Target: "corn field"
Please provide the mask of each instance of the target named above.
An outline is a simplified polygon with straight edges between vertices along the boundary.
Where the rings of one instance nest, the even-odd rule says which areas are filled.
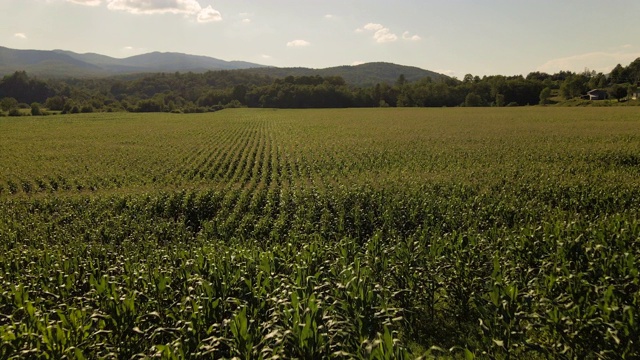
[[[438,358],[471,359],[632,359],[640,357],[640,117],[634,108],[552,108],[369,109],[303,110],[236,109],[207,114],[90,114],[0,120],[0,359],[177,359],[210,358],[265,359],[289,358],[386,359]]]

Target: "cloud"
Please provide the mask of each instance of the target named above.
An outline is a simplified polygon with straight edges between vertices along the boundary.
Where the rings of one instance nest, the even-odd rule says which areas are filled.
[[[332,14],[327,14],[323,16],[325,17],[323,18],[327,19],[332,20],[337,18]]]
[[[353,62],[352,62],[351,66],[355,66],[364,64],[366,62],[360,61],[355,61]]]
[[[202,23],[221,21],[222,17],[221,13],[210,6],[203,8],[197,0],[108,0],[107,8],[116,11],[124,11],[133,14],[143,14],[147,15],[160,14],[180,14],[188,16],[195,16],[197,22]],[[87,4],[101,0],[69,0],[67,1],[80,2]]]
[[[384,26],[380,24],[374,23],[368,23],[362,28],[365,30],[376,31],[384,29]]]
[[[362,33],[367,32],[373,33],[372,38],[378,43],[383,43],[394,42],[399,39],[398,35],[397,35],[388,28],[381,24],[377,23],[368,23],[361,28],[357,28],[355,31],[358,33]],[[402,39],[406,41],[418,41],[422,38],[418,35],[411,35],[409,31],[405,31],[402,35]]]
[[[168,13],[175,14],[181,14],[194,15],[199,13],[202,9],[197,0],[162,0],[158,1],[142,0],[111,0],[107,6],[110,10],[116,10],[125,11],[134,14],[164,14]]]
[[[417,41],[421,40],[421,37],[417,35],[410,35],[410,33],[409,31],[405,31],[402,36],[402,37],[404,40]]]
[[[21,39],[27,39],[27,35],[24,33],[16,33],[15,32],[14,37]]]
[[[251,23],[251,19],[247,18],[243,18],[241,22],[247,24]]]
[[[394,42],[398,40],[398,36],[390,31],[388,28],[383,28],[381,29],[376,31],[374,34],[373,38],[379,43]]]
[[[390,29],[385,27],[381,24],[375,23],[369,23],[360,28],[356,29],[356,32],[360,33],[367,32],[373,32],[373,38],[377,43],[381,43],[394,42],[398,40],[398,36],[396,34],[392,33]]]
[[[600,72],[607,73],[613,69],[618,64],[629,64],[640,56],[640,52],[618,51],[612,52],[592,52],[554,59],[548,61],[537,68],[537,71],[551,73],[555,73],[559,71],[571,71],[578,72],[582,71],[586,68]]]
[[[302,40],[294,40],[287,43],[287,47],[306,47],[311,45],[308,41]]]
[[[68,2],[81,5],[90,6],[97,6],[101,5],[102,1],[103,0],[67,0],[67,2]]]
[[[222,19],[221,13],[210,6],[207,6],[209,7],[203,9],[198,12],[197,17],[197,21],[200,23],[214,22],[221,21]]]
[[[271,56],[266,54],[262,54],[260,57],[263,59],[270,59],[273,57]]]

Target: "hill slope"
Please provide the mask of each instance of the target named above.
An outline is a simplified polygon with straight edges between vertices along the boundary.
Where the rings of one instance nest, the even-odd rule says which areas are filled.
[[[205,56],[199,56],[177,53],[166,53],[156,52],[120,59],[94,53],[80,54],[69,51],[61,50],[46,51],[42,50],[17,50],[4,47],[0,47],[0,75],[5,75],[17,71],[24,70],[31,74],[46,77],[90,77],[115,75],[132,73],[185,71],[201,72],[211,70],[219,70],[242,69],[258,67],[263,65],[239,61],[227,61]]]
[[[430,76],[434,80],[446,78],[446,75],[415,67],[382,62],[373,62],[359,65],[349,66],[340,66],[321,69],[299,68],[265,68],[242,70],[245,71],[274,77],[299,76],[341,76],[349,84],[357,86],[372,86],[378,83],[383,83],[392,84],[397,80],[400,75],[404,75],[408,81],[413,82]]]
[[[45,75],[49,74],[56,76],[75,73],[80,75],[97,73],[101,73],[101,68],[95,65],[72,57],[65,53],[58,53],[53,51],[31,50],[16,50],[3,47],[0,47],[0,75],[5,75],[19,70],[23,70],[35,75]]]
[[[348,84],[356,86],[372,86],[378,83],[393,84],[402,74],[410,83],[430,76],[434,80],[445,78],[445,75],[415,67],[382,62],[375,62],[352,66],[340,66],[321,69],[301,68],[284,68],[268,67],[258,64],[241,61],[227,61],[205,56],[200,56],[169,52],[170,53],[154,52],[120,59],[93,53],[81,54],[64,50],[45,51],[41,50],[19,50],[0,47],[0,76],[23,70],[32,75],[48,78],[81,77],[99,77],[129,74],[168,72],[203,72],[213,70],[238,70],[278,78],[289,76],[341,76]]]

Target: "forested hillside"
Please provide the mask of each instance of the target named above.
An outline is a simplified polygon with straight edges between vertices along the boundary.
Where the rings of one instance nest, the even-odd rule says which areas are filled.
[[[170,52],[154,52],[122,58],[118,58],[92,53],[81,54],[64,50],[24,50],[12,49],[0,46],[0,75],[7,75],[17,71],[26,71],[32,74],[47,78],[59,79],[69,77],[79,77],[90,78],[149,72],[164,72],[185,71],[201,72],[212,70],[221,70],[255,68],[263,67],[259,64],[237,61],[227,61],[210,57]]]
[[[278,68],[268,67],[247,69],[240,71],[280,78],[284,78],[290,76],[298,77],[305,76],[319,76],[323,77],[332,76],[338,76],[343,78],[347,84],[360,87],[367,87],[374,86],[379,83],[393,84],[402,74],[407,81],[414,82],[429,77],[433,80],[443,80],[447,78],[445,75],[415,67],[381,62],[373,62],[351,66],[340,66],[321,69],[300,68]]]
[[[391,83],[382,81],[370,86],[356,86],[340,76],[305,75],[280,77],[272,77],[253,70],[210,71],[203,73],[162,73],[91,79],[46,80],[30,77],[26,72],[17,72],[0,80],[0,109],[13,115],[25,114],[15,109],[35,108],[37,114],[42,106],[49,111],[76,112],[111,111],[150,112],[205,112],[230,107],[319,108],[367,107],[388,107],[525,106],[577,99],[576,105],[590,103],[586,94],[590,89],[600,89],[611,99],[623,101],[637,94],[640,77],[640,57],[627,66],[618,65],[608,74],[585,71],[581,73],[563,72],[552,74],[533,72],[525,76],[475,76],[468,74],[461,80],[455,78],[426,76],[416,80],[402,73]]]

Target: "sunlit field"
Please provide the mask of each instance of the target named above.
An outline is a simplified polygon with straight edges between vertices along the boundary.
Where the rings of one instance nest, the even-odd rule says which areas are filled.
[[[260,109],[230,109],[208,114],[153,114],[105,113],[0,119],[0,358],[242,358],[345,358],[380,359],[440,356],[460,358],[635,358],[640,356],[640,219],[640,113],[634,107],[580,108],[523,107],[513,108],[282,110]]]

